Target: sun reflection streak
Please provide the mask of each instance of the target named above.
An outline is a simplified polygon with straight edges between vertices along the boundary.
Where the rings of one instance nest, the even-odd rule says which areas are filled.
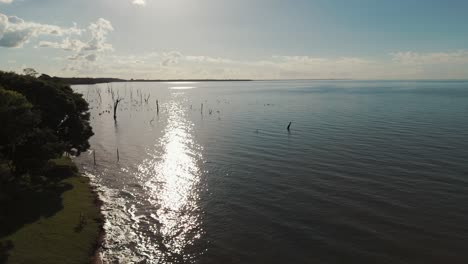
[[[169,89],[174,90],[185,90],[190,89],[194,89],[197,87],[191,86],[171,86],[173,87],[169,87]]]
[[[161,156],[155,155],[154,159],[148,163],[146,173],[152,174],[145,186],[149,194],[149,200],[156,208],[152,216],[158,223],[153,230],[161,238],[159,247],[170,257],[185,261],[187,257],[183,250],[195,243],[201,236],[199,199],[201,170],[198,165],[202,158],[201,153],[201,147],[195,143],[192,133],[193,123],[187,120],[185,110],[179,100],[173,100],[168,102],[166,106],[168,115],[167,125],[163,137],[159,143],[161,150]],[[174,98],[184,94],[173,93]]]

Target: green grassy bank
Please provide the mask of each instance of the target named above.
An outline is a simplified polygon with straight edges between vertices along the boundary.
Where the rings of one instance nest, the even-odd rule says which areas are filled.
[[[101,214],[94,194],[87,178],[75,174],[71,177],[65,178],[54,183],[15,192],[15,197],[9,198],[7,203],[3,204],[1,209],[0,224],[0,263],[27,263],[62,264],[66,263],[75,264],[89,263],[93,261],[94,253],[101,235]]]

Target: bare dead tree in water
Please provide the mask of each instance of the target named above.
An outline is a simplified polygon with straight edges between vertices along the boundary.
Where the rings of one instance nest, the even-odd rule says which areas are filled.
[[[115,122],[117,121],[116,118],[117,118],[116,114],[118,106],[118,105],[123,99],[122,97],[121,99],[119,95],[117,91],[117,97],[115,97],[115,94],[113,89],[111,89],[111,94],[113,102],[113,115],[114,113],[113,117]]]
[[[99,98],[99,102],[101,105],[102,101],[101,93],[100,88],[99,90],[96,86],[95,89],[95,91],[97,94]]]
[[[143,104],[143,95],[141,91],[142,90],[139,90],[140,98],[140,106],[144,105]]]
[[[120,98],[117,98],[114,102],[114,114],[113,116],[115,122],[116,120],[116,114],[118,106],[118,104],[124,99]]]
[[[157,114],[158,116],[159,114],[159,104],[158,100],[156,100]]]

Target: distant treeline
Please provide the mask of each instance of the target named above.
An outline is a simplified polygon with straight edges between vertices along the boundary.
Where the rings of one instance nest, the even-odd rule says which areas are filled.
[[[47,81],[61,82],[62,83],[70,85],[89,84],[109,83],[114,82],[126,82],[127,80],[115,78],[85,78],[75,77],[71,78],[59,77],[52,77],[48,75],[44,74],[42,74],[39,78],[39,79]]]
[[[183,82],[205,82],[228,81],[252,81],[248,79],[158,79],[154,80],[148,79],[130,79],[130,80],[115,78],[91,78],[87,77],[85,78],[75,77],[71,78],[61,77],[52,77],[43,73],[39,78],[39,79],[48,81],[52,81],[59,82],[70,85],[78,85],[85,84],[83,85],[92,84],[106,83],[119,82]]]

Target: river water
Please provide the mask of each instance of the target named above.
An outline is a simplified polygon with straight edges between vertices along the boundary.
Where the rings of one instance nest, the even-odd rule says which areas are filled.
[[[193,82],[119,83],[72,87],[90,102],[92,124],[95,134],[90,141],[92,149],[75,160],[97,187],[103,200],[106,236],[102,256],[107,263],[468,263],[468,81],[260,81],[256,82]],[[113,121],[112,98],[122,98],[117,111],[117,122]]]

